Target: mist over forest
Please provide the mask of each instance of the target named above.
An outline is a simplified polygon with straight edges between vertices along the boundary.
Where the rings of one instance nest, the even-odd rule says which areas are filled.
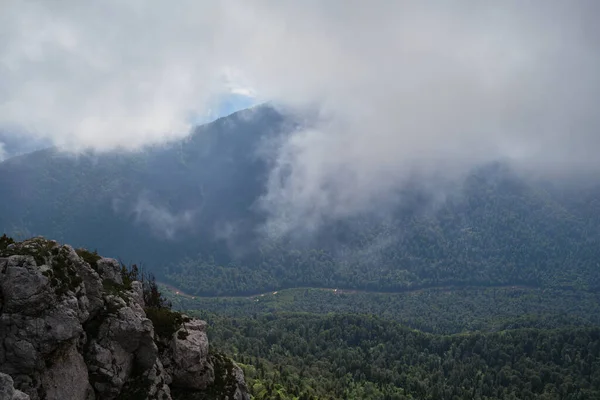
[[[141,2],[7,2],[0,5],[0,235],[0,284],[27,258],[40,282],[79,281],[74,277],[88,266],[100,277],[97,261],[109,256],[129,285],[138,278],[153,291],[155,304],[142,312],[177,343],[184,318],[197,317],[209,322],[200,329],[217,367],[238,365],[249,398],[262,399],[600,399],[600,157],[600,115],[596,109],[600,99],[600,4],[594,1],[415,2],[305,1]],[[48,397],[40,372],[19,371],[0,350],[0,369],[33,399]],[[54,252],[74,250],[85,267],[64,276]],[[14,290],[0,285],[0,308],[5,321],[22,320],[3,308]],[[122,296],[132,288],[98,278],[108,296]],[[57,296],[77,297],[73,288],[62,285]],[[1,348],[11,348],[15,338],[0,335]],[[138,390],[139,376],[119,384]],[[180,388],[168,395],[174,400],[190,394]],[[48,254],[29,254],[39,243]],[[162,352],[168,338],[155,337]],[[92,390],[101,400],[103,385]]]

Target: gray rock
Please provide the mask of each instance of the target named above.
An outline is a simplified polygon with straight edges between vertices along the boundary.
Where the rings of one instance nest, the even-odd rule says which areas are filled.
[[[30,397],[30,399],[34,400],[38,399],[38,389],[40,389],[41,383],[38,378],[40,376],[32,375],[16,374],[12,376],[14,381],[14,385],[15,389],[19,388],[18,389],[23,392]]]
[[[235,391],[233,397],[234,400],[250,400],[250,397],[248,393],[248,389],[245,381],[243,371],[238,365],[234,363],[233,370],[232,370],[236,385]]]
[[[14,386],[13,379],[8,375],[0,372],[0,400],[8,399],[7,400],[12,399],[15,391]]]
[[[30,400],[30,397],[26,394],[14,388],[14,384],[13,379],[8,375],[0,372],[0,400]]]
[[[85,356],[85,360],[89,371],[90,381],[99,398],[108,400],[117,398],[127,379],[130,375],[132,371],[134,356],[122,348],[115,342],[109,341],[103,345],[93,342]]]
[[[74,297],[70,297],[58,304],[47,313],[44,319],[45,325],[45,338],[53,342],[57,342],[68,341],[79,336],[83,332],[83,328],[81,324],[79,304]]]
[[[46,360],[49,366],[43,373],[41,378],[43,386],[45,390],[47,400],[87,400],[91,388],[88,379],[88,371],[82,355],[78,351],[75,343],[67,343],[63,348],[59,348],[53,355]]]
[[[170,381],[170,377],[165,371],[159,359],[157,359],[155,365],[151,367],[145,375],[145,377],[150,383],[147,394],[147,399],[158,400],[171,400],[171,395],[169,385]]]
[[[151,321],[147,319],[141,307],[129,299],[130,305],[119,296],[107,295],[105,299],[107,310],[99,327],[96,336],[90,339],[89,350],[86,354],[86,361],[90,369],[93,385],[101,398],[111,399],[116,397],[120,392],[135,366],[142,370],[149,370],[155,365],[159,351],[154,341],[154,333]]]
[[[199,390],[204,389],[214,382],[214,368],[208,361],[208,352],[209,348],[206,330],[206,322],[198,320],[191,320],[190,322],[184,323],[182,328],[175,333],[171,341],[171,353],[172,363],[169,363],[172,369],[173,386]]]
[[[170,338],[161,338],[160,351],[152,322],[148,319],[144,310],[143,287],[140,282],[132,282],[129,291],[122,287],[121,265],[115,260],[104,258],[98,261],[97,271],[81,258],[73,248],[40,238],[10,245],[10,249],[0,252],[0,400],[59,400],[85,400],[126,398],[129,394],[150,400],[171,400],[170,385],[194,391],[201,391],[214,383],[217,360],[209,356],[205,322],[186,318],[183,327]],[[228,385],[226,399],[247,400],[248,396],[242,371],[229,360],[221,356],[218,371],[225,374]]]
[[[138,281],[134,281],[131,285],[132,287],[130,291],[129,292],[134,302],[136,302],[142,309],[145,307],[145,303],[143,295],[143,287],[142,283]]]
[[[10,347],[7,351],[7,355],[12,354],[13,365],[19,367],[26,371],[35,369],[37,364],[38,356],[37,352],[34,346],[31,342],[24,340],[13,340],[7,339],[4,343],[10,345]],[[6,359],[9,359],[8,355]]]
[[[12,313],[17,312],[24,315],[35,315],[52,305],[55,301],[54,293],[51,291],[49,279],[41,273],[32,256],[18,255],[13,255],[4,260],[4,267],[0,271],[0,287],[3,297],[3,312],[8,313]]]
[[[98,272],[102,278],[110,281],[119,285],[122,285],[123,283],[121,272],[121,267],[120,263],[116,260],[111,258],[102,258],[97,262]]]
[[[87,311],[91,316],[95,316],[99,310],[103,307],[104,303],[103,296],[103,288],[102,281],[99,274],[86,264],[82,264],[79,269],[78,272],[82,279],[85,289],[87,304]]]
[[[30,400],[30,396],[18,390],[15,390],[12,400]]]

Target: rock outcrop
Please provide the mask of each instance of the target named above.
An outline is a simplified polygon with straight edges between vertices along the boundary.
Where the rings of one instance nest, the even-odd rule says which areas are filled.
[[[206,323],[159,306],[146,307],[143,285],[116,261],[41,238],[15,243],[3,236],[0,240],[0,399],[92,400],[97,399],[161,399],[194,398],[244,400],[249,398],[241,369],[227,357],[209,352]]]
[[[31,398],[24,393],[14,388],[14,384],[13,380],[10,376],[6,374],[0,373],[0,400],[28,400]]]

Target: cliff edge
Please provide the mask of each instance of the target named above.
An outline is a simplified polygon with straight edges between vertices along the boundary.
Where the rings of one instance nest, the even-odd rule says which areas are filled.
[[[128,269],[115,260],[101,257],[94,253],[42,238],[34,238],[18,243],[3,235],[0,240],[0,399],[62,400],[139,399],[214,399],[245,400],[249,399],[242,371],[234,362],[222,355],[210,353],[205,323],[171,310],[165,303],[153,282],[140,276],[136,268]]]

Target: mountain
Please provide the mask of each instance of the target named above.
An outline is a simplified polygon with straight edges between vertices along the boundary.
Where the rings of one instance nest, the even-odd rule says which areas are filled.
[[[297,231],[276,237],[263,235],[270,213],[261,206],[277,148],[295,131],[311,124],[312,119],[263,105],[200,126],[186,139],[133,152],[67,154],[51,148],[17,156],[0,163],[0,230],[18,238],[43,235],[138,265],[142,276],[153,271],[166,295],[179,310],[208,322],[208,326],[165,308],[164,297],[153,298],[160,307],[150,307],[132,279],[134,269],[122,269],[116,261],[39,238],[13,244],[5,237],[0,248],[1,303],[0,385],[10,386],[11,396],[43,396],[50,383],[76,372],[82,378],[71,389],[96,391],[96,398],[113,398],[116,392],[139,394],[139,383],[169,391],[172,398],[215,398],[213,394],[166,383],[165,374],[175,379],[173,348],[180,341],[202,343],[198,365],[208,366],[198,381],[209,381],[211,367],[218,392],[245,390],[240,377],[243,369],[249,393],[257,399],[314,399],[504,398],[595,399],[600,391],[600,335],[598,330],[600,303],[600,183],[594,178],[576,180],[540,180],[500,162],[477,166],[449,189],[431,191],[431,182],[411,181],[381,207],[345,218],[331,218],[311,232]],[[102,354],[114,361],[127,346],[125,369],[110,368]],[[73,338],[83,330],[86,341]],[[146,296],[154,291],[146,282]],[[124,332],[104,327],[120,326]]]
[[[268,106],[243,111],[201,127],[183,141],[134,153],[114,153],[69,155],[52,148],[12,158],[0,164],[0,184],[4,199],[0,207],[0,224],[2,230],[15,236],[47,235],[75,245],[91,244],[104,254],[129,260],[163,263],[170,258],[167,254],[197,254],[198,247],[215,252],[223,251],[224,247],[214,240],[216,229],[234,219],[240,224],[248,223],[245,218],[255,218],[247,213],[246,209],[260,193],[265,172],[265,161],[258,158],[253,151],[259,144],[259,139],[266,139],[281,132],[280,128],[285,122],[281,115]]]
[[[0,361],[0,394],[2,399],[38,400],[139,399],[169,400],[174,399],[224,399],[247,400],[249,396],[241,369],[227,357],[209,350],[205,322],[191,318],[170,309],[156,288],[155,282],[147,276],[140,276],[136,267],[127,269],[113,259],[105,258],[91,252],[41,238],[36,238],[16,243],[4,235],[0,240]]]
[[[269,152],[307,120],[265,105],[236,113],[196,129],[187,139],[133,153],[123,152],[69,155],[50,148],[0,162],[0,186],[3,200],[0,206],[0,230],[17,237],[43,235],[79,246],[95,247],[103,254],[144,265],[160,278],[194,295],[251,294],[293,287],[326,287],[390,292],[450,286],[501,286],[520,285],[529,287],[594,291],[600,287],[600,257],[597,190],[592,184],[583,195],[579,187],[563,188],[522,176],[502,162],[476,168],[441,202],[417,180],[397,195],[403,200],[385,210],[329,221],[310,235],[294,234],[273,239],[259,234],[268,215],[259,205],[272,166]]]
[[[0,131],[0,162],[8,158],[45,148],[49,146],[49,141],[41,138],[33,138],[31,137],[25,140],[19,135],[2,131]]]

